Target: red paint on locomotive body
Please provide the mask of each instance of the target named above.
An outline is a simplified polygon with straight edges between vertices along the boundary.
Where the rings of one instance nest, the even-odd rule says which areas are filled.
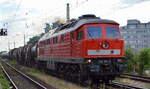
[[[104,58],[109,57],[107,58],[114,57],[124,57],[124,41],[120,38],[119,25],[117,24],[97,23],[99,24],[91,23],[89,24],[87,24],[83,25],[77,29],[73,30],[75,31],[64,33],[66,34],[61,34],[45,40],[39,42],[39,52],[40,52],[38,56],[44,58],[81,58]],[[88,33],[87,28],[89,27],[100,27],[101,29],[101,37],[92,38],[88,37]],[[118,29],[118,33],[111,33],[119,36],[112,38],[114,37],[108,37],[108,34],[106,30],[110,30],[105,28],[107,28],[108,27],[116,28]],[[107,43],[108,47],[103,47],[103,46],[105,42]],[[111,34],[110,32],[109,34]]]
[[[118,31],[118,37],[116,38],[111,38],[106,35],[108,35],[106,31],[106,28],[109,27],[117,28],[119,29],[119,25],[117,24],[97,24],[95,25],[85,25],[85,28],[92,26],[90,27],[101,27],[102,29],[102,34],[101,38],[88,39],[88,37],[86,37],[86,38],[83,43],[84,43],[84,56],[82,57],[89,58],[96,58],[94,57],[98,58],[111,57],[116,57],[116,58],[120,57],[124,57],[124,41],[121,39],[119,30]],[[108,45],[109,46],[105,48],[104,46],[103,48],[103,45],[106,41]]]

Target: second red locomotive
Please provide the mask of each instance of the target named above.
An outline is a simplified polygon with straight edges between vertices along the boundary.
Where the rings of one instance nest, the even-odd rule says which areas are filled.
[[[125,60],[124,55],[124,42],[121,38],[119,29],[119,25],[117,22],[110,20],[101,19],[97,17],[94,15],[84,15],[73,21],[68,24],[61,27],[57,28],[53,34],[49,34],[49,33],[45,34],[39,41],[38,43],[37,52],[38,52],[36,61],[41,68],[48,69],[54,71],[58,73],[62,76],[66,76],[70,78],[77,78],[80,76],[81,80],[84,81],[91,79],[95,81],[104,81],[109,82],[107,81],[112,80],[122,72],[126,67],[125,63],[119,62]]]

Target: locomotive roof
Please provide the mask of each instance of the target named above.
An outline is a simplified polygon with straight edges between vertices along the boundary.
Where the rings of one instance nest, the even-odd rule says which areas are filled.
[[[66,27],[68,26],[65,27],[67,28],[63,28],[64,29],[57,32],[57,30],[62,28],[61,26],[61,28],[57,28],[53,30],[53,33],[47,32],[49,33],[47,33],[42,37],[41,37],[39,41],[42,41],[50,38],[55,37],[59,35],[74,31],[78,28],[85,24],[95,23],[99,23],[114,24],[118,24],[118,23],[112,20],[102,19],[98,18],[90,19],[92,18],[88,19],[89,18],[85,19],[80,19],[77,21],[73,22],[73,26],[71,22],[71,26]]]

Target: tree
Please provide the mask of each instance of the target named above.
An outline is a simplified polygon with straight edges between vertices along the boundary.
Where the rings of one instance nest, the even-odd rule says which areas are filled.
[[[128,69],[129,73],[130,71],[134,72],[135,70],[135,65],[137,64],[137,60],[134,58],[136,58],[135,55],[134,55],[132,50],[130,49],[126,49],[125,52],[125,54],[124,54],[126,57],[128,61],[127,60]]]
[[[30,39],[27,43],[28,44],[37,42],[40,38],[42,36],[35,36],[31,38]]]
[[[30,40],[26,43],[28,44],[37,42],[45,33],[41,33],[41,34],[33,37],[29,39]]]
[[[143,75],[143,73],[146,68],[150,68],[150,64],[149,66],[150,62],[150,48],[144,48],[146,49],[142,49],[140,52],[139,57],[139,74],[142,75]]]
[[[49,23],[45,23],[46,27],[43,29],[45,29],[45,33],[50,32],[48,31],[52,29]]]

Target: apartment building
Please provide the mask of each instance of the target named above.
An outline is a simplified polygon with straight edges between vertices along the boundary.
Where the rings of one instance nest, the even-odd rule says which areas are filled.
[[[130,48],[137,50],[139,50],[145,48],[150,48],[150,22],[146,23],[142,23],[138,20],[134,19],[135,20],[129,20],[127,21],[127,25],[122,27],[120,27],[120,29],[122,36],[125,41],[125,47]]]

